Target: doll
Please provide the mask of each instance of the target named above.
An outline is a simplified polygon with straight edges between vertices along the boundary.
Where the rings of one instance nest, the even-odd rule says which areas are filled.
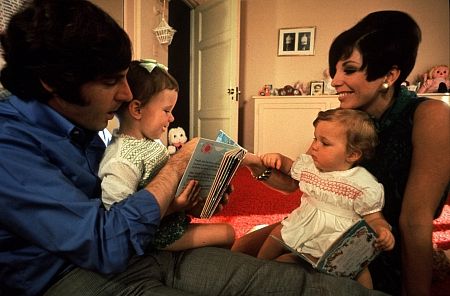
[[[434,93],[438,92],[439,93],[448,92],[450,87],[449,72],[449,67],[446,65],[439,65],[434,67],[427,73],[423,74],[423,84],[419,87],[418,93]]]

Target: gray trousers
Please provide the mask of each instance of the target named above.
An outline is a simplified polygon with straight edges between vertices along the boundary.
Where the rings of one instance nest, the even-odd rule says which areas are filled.
[[[334,277],[312,271],[308,266],[257,259],[247,255],[232,252],[225,249],[207,247],[181,252],[168,252],[160,251],[133,258],[125,272],[111,276],[106,276],[87,270],[77,268],[66,275],[49,289],[43,296],[78,295],[88,296],[137,295],[159,295],[163,296],[188,295],[203,295],[207,296],[218,295],[281,295],[285,296],[294,295],[386,295],[380,292],[366,289],[354,280]]]

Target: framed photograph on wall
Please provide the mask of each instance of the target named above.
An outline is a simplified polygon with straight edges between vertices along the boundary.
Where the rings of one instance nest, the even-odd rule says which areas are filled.
[[[310,87],[310,95],[314,96],[323,95],[324,91],[324,81],[320,80],[322,81],[312,81]]]
[[[278,54],[279,56],[300,55],[314,55],[315,33],[316,27],[302,27],[300,28],[288,28],[279,30],[279,39]]]

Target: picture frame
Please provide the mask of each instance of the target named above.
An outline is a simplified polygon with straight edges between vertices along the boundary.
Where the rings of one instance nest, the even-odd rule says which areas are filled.
[[[323,95],[324,91],[324,85],[325,85],[323,80],[319,80],[321,81],[312,81],[310,85],[310,95],[312,96],[316,96]]]
[[[279,39],[278,52],[278,56],[304,55],[314,55],[315,36],[316,32],[316,27],[285,28],[280,29],[278,39]]]

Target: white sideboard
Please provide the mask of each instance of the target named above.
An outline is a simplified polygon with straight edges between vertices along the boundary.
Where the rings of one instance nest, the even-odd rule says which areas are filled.
[[[450,93],[425,93],[423,94],[418,94],[418,96],[423,97],[428,97],[434,99],[440,100],[444,102],[445,102],[450,105]]]
[[[270,152],[278,152],[295,159],[301,153],[305,153],[312,141],[314,129],[312,123],[317,116],[319,111],[339,107],[339,102],[336,95],[328,96],[253,96],[254,108],[254,153],[259,154]]]
[[[324,95],[322,96],[256,96],[252,97],[254,105],[254,153],[261,154],[271,152],[278,152],[295,159],[301,153],[305,153],[312,141],[314,129],[312,123],[316,117],[319,111],[339,107],[339,102],[336,95]],[[422,94],[419,96],[424,96],[444,101],[449,104],[449,94]]]

